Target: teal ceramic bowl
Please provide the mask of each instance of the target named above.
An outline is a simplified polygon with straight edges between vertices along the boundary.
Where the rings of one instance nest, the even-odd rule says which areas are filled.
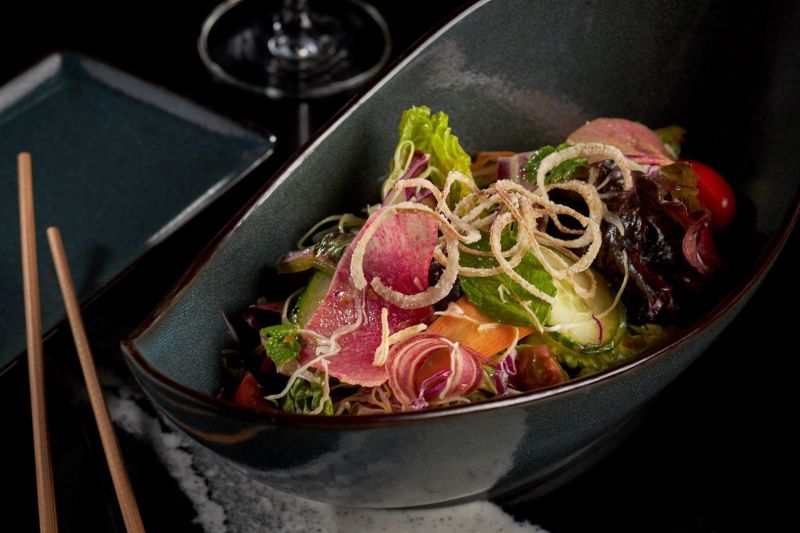
[[[800,115],[800,66],[794,58],[800,44],[797,7],[741,7],[723,1],[639,3],[488,0],[472,5],[422,42],[334,120],[265,187],[219,235],[168,297],[123,347],[134,376],[160,411],[179,427],[231,465],[269,485],[309,499],[360,507],[395,507],[424,505],[532,486],[553,487],[552,477],[572,471],[617,434],[657,393],[697,358],[743,307],[769,269],[798,218],[798,173],[795,161],[800,133],[793,118]],[[313,417],[283,413],[257,414],[213,397],[221,383],[220,352],[228,340],[218,312],[236,313],[260,294],[262,273],[316,221],[331,213],[356,210],[378,198],[379,180],[386,173],[395,140],[395,128],[403,108],[422,103],[447,113],[467,150],[518,149],[561,140],[578,125],[596,116],[622,116],[652,125],[683,124],[691,133],[689,148],[729,177],[738,192],[745,232],[730,259],[735,273],[724,295],[708,304],[708,309],[667,346],[608,371],[528,394],[431,412],[361,417]]]

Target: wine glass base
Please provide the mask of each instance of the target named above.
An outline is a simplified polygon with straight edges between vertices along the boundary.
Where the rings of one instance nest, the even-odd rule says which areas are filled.
[[[358,0],[310,0],[309,5],[316,30],[322,37],[320,52],[301,59],[288,59],[274,53],[275,47],[281,45],[275,31],[273,15],[281,9],[281,1],[255,0],[240,0],[233,2],[227,1],[218,6],[204,22],[198,42],[198,51],[202,60],[216,80],[275,99],[291,98],[310,99],[329,96],[355,88],[376,74],[386,63],[390,55],[391,41],[387,25],[376,9]]]

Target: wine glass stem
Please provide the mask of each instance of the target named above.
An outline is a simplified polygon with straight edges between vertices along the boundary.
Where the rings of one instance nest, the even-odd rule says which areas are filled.
[[[311,131],[311,116],[309,103],[304,101],[299,101],[297,105],[297,147],[301,146],[306,143],[310,137]]]
[[[299,13],[308,11],[308,4],[307,0],[283,0],[283,9],[290,12]]]

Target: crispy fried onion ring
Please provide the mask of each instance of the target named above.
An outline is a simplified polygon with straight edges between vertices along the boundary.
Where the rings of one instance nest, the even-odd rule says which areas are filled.
[[[601,143],[577,143],[569,147],[546,156],[541,162],[536,176],[537,192],[542,191],[546,196],[546,189],[545,180],[547,173],[565,161],[577,157],[587,157],[613,160],[621,171],[623,178],[623,186],[624,190],[630,190],[633,186],[630,164],[621,151],[614,146]]]
[[[351,264],[351,279],[356,289],[362,290],[369,284],[378,295],[401,308],[410,309],[431,305],[442,299],[450,292],[458,277],[483,277],[506,274],[532,295],[551,304],[553,299],[514,271],[528,252],[536,257],[554,279],[571,284],[578,295],[587,299],[593,297],[597,284],[590,267],[598,255],[602,241],[600,227],[604,221],[620,226],[618,218],[607,210],[595,183],[577,180],[547,184],[545,178],[548,172],[564,161],[576,157],[611,159],[618,165],[623,177],[623,188],[632,188],[631,165],[618,148],[600,143],[579,143],[543,158],[537,174],[537,187],[533,191],[511,180],[499,180],[485,189],[478,189],[470,179],[458,172],[449,172],[442,191],[427,178],[408,179],[394,185],[396,190],[412,187],[429,190],[435,202],[434,209],[422,203],[408,201],[385,207],[366,229],[355,247]],[[421,214],[436,221],[442,235],[432,255],[445,269],[437,284],[417,294],[406,295],[389,288],[377,277],[367,281],[363,271],[363,262],[368,244],[383,222],[398,213],[405,212]],[[569,191],[581,197],[586,205],[588,215],[550,199],[548,193],[555,189]],[[465,267],[459,264],[460,253],[493,258],[498,265],[490,268]],[[502,231],[516,223],[517,239],[513,246],[504,250],[501,244]],[[453,186],[457,182],[463,184],[468,192],[451,208],[447,201]],[[480,240],[482,232],[489,232],[490,250],[478,250],[470,246]],[[551,224],[560,231],[560,236],[549,234],[546,228]],[[574,220],[577,224],[566,225],[561,217]],[[582,273],[581,282],[576,276]],[[584,250],[580,256],[576,250]]]

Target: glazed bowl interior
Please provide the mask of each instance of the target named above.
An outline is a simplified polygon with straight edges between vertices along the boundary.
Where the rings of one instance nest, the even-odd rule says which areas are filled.
[[[781,47],[782,32],[769,32],[763,12],[715,2],[673,10],[667,19],[649,11],[654,8],[621,2],[613,8],[593,8],[579,2],[537,2],[535,11],[525,2],[487,2],[420,51],[376,87],[307,150],[276,182],[198,271],[158,321],[136,341],[155,369],[198,391],[214,395],[220,384],[219,352],[228,340],[218,312],[235,313],[265,291],[260,284],[268,267],[293,246],[308,227],[329,214],[356,211],[377,201],[380,182],[387,172],[396,139],[396,125],[405,107],[423,104],[450,114],[452,128],[469,152],[487,149],[525,150],[541,144],[557,142],[582,123],[597,116],[624,116],[654,126],[681,124],[690,131],[687,149],[720,168],[758,213],[753,222],[762,246],[782,228],[794,200],[798,181],[779,177],[795,175],[787,149],[798,144],[791,113],[779,112],[781,106],[797,107],[792,96],[797,85],[796,69],[781,70],[788,51]],[[743,250],[737,261],[758,258],[763,249]],[[161,334],[165,330],[181,331],[180,336]],[[746,26],[750,36],[739,33]],[[470,37],[496,35],[491,39]]]
[[[477,3],[421,44],[340,115],[221,234],[126,346],[133,371],[159,406],[191,433],[191,422],[183,409],[165,405],[159,391],[192,396],[193,409],[218,417],[243,417],[242,412],[213,398],[221,384],[220,350],[230,341],[219,312],[236,313],[266,292],[279,291],[279,281],[268,276],[271,267],[317,220],[334,213],[355,212],[376,201],[395,146],[397,124],[404,108],[423,104],[448,113],[453,130],[469,153],[485,150],[521,150],[559,141],[585,121],[602,116],[624,117],[655,127],[679,123],[690,131],[684,153],[715,166],[733,183],[740,201],[744,238],[727,252],[735,273],[728,294],[709,307],[697,326],[688,328],[675,354],[658,353],[665,362],[661,371],[635,364],[612,371],[620,386],[609,385],[590,409],[610,411],[593,422],[561,418],[559,424],[584,424],[574,439],[569,428],[549,435],[555,450],[561,438],[571,454],[603,431],[602,425],[620,421],[688,365],[707,346],[744,303],[777,252],[797,214],[799,180],[795,162],[800,130],[795,125],[800,87],[796,6],[735,5],[724,1],[635,3],[498,0]],[[388,501],[387,506],[440,502],[481,486],[477,484],[460,492]],[[284,480],[275,483],[311,498],[338,501],[326,492],[298,489]],[[262,424],[294,424],[298,417],[261,417]],[[551,415],[529,410],[527,417],[561,417],[554,401]],[[560,458],[553,451],[546,457],[530,459],[540,465]],[[523,405],[526,399],[494,402],[495,406]],[[647,392],[639,391],[648,379],[634,373],[653,372]],[[466,412],[458,406],[441,412]],[[213,449],[226,456],[224,444]]]

